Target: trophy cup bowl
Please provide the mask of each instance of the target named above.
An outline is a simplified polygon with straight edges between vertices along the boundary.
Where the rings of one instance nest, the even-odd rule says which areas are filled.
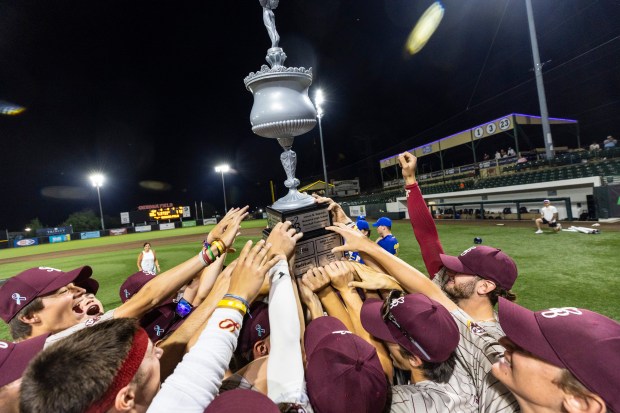
[[[286,55],[280,47],[271,47],[267,53],[266,60],[272,66],[263,65],[260,71],[248,75],[244,80],[245,86],[254,96],[250,117],[253,132],[262,137],[276,139],[283,149],[280,159],[287,177],[284,183],[289,191],[285,196],[277,200],[271,207],[267,207],[268,228],[263,231],[263,237],[267,238],[272,228],[279,222],[290,221],[295,230],[304,234],[302,239],[296,243],[294,273],[298,278],[312,268],[326,265],[341,258],[341,254],[330,252],[335,246],[342,245],[342,238],[337,234],[324,229],[332,223],[327,203],[317,204],[312,196],[300,193],[297,188],[301,182],[295,177],[297,158],[292,148],[294,138],[313,129],[317,122],[317,112],[308,95],[308,89],[312,82],[312,73],[310,69],[283,66]]]

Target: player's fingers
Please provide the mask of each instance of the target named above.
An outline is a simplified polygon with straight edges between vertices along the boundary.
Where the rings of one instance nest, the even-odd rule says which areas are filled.
[[[304,234],[301,232],[299,232],[294,235],[293,235],[292,239],[296,242],[303,237]]]

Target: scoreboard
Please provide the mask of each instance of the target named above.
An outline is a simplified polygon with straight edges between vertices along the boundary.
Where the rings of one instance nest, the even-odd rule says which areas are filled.
[[[165,220],[169,220],[178,219],[183,216],[183,206],[173,207],[164,207],[156,208],[148,210],[148,215],[151,220],[158,220],[156,221]]]

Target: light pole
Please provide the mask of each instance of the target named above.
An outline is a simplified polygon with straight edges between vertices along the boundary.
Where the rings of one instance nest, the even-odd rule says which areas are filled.
[[[323,93],[321,89],[317,89],[315,96],[315,104],[317,111],[318,124],[319,126],[320,142],[322,158],[325,186],[325,196],[328,196],[328,191],[329,187],[327,174],[326,167],[325,155],[323,141],[322,126],[321,121],[324,113],[323,112],[321,105],[324,101]]]
[[[105,230],[103,214],[102,207],[100,192],[100,187],[103,185],[104,177],[102,174],[92,174],[90,177],[93,186],[96,187],[98,196],[99,205],[101,221],[101,226],[102,230]]]
[[[226,215],[227,211],[226,198],[225,188],[224,173],[229,172],[230,168],[228,164],[223,164],[215,167],[215,172],[221,173],[222,183],[223,188],[224,206],[224,212]]]

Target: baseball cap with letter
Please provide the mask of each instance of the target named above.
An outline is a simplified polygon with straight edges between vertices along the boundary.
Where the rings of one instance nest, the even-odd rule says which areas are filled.
[[[392,220],[386,217],[381,217],[373,224],[371,225],[374,227],[382,226],[391,227],[392,225]]]
[[[395,296],[391,292],[386,300],[370,299],[366,300],[361,311],[361,319],[363,327],[372,335],[384,341],[398,344],[424,361],[437,362],[446,361],[457,347],[460,337],[457,325],[450,313],[444,306],[422,294],[412,294]]]
[[[50,267],[37,267],[26,270],[10,278],[0,289],[0,317],[7,323],[17,315],[24,307],[35,299],[52,293],[65,286],[72,283],[84,288],[89,292],[96,293],[99,285],[95,280],[91,279],[92,269],[88,265],[66,272]]]
[[[487,246],[476,246],[468,248],[457,257],[440,254],[441,261],[446,268],[457,273],[476,275],[494,282],[501,287],[508,290],[513,286],[518,274],[517,267],[514,261],[506,254],[499,249]]]
[[[620,382],[620,323],[595,312],[574,307],[554,308],[533,312],[501,297],[499,297],[499,322],[507,337],[520,347],[537,357],[558,367],[568,369],[586,388],[602,397],[611,411],[620,411],[620,394],[617,387]]]
[[[388,384],[375,348],[361,338],[347,330],[346,326],[337,318],[326,316],[315,319],[309,324],[305,332],[304,342],[307,356],[306,378],[309,399],[316,413],[357,412],[379,412],[383,411],[387,401]]]

